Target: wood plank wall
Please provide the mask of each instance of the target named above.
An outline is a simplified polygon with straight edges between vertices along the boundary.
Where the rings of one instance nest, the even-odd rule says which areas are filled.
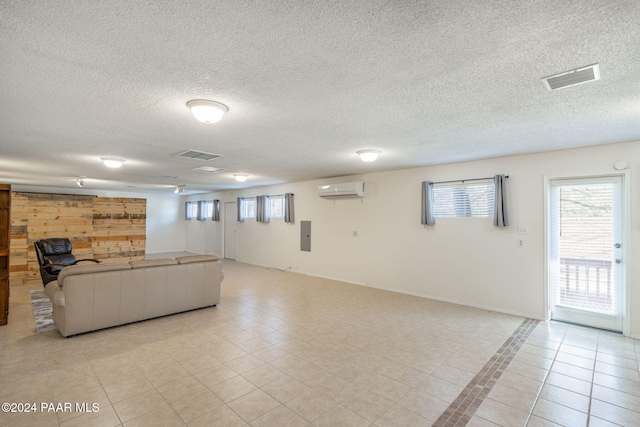
[[[13,192],[12,197],[10,280],[12,285],[41,280],[33,242],[41,238],[56,237],[67,237],[72,241],[73,254],[78,258],[94,258],[106,262],[120,262],[140,259],[144,259],[146,239],[146,200],[129,198],[103,198],[91,196],[29,193]]]

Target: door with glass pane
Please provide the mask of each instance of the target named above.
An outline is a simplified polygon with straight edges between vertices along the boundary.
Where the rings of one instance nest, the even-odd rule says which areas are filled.
[[[549,295],[551,319],[558,320],[622,332],[624,315],[624,236],[622,176],[554,180],[550,182],[549,236]]]

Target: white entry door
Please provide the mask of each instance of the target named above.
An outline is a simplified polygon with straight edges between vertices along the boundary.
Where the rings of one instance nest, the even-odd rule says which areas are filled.
[[[237,213],[236,202],[225,202],[224,219],[224,258],[228,259],[235,260],[236,256],[236,231]]]
[[[621,176],[608,177],[551,180],[550,184],[549,217],[549,300],[552,319],[617,331],[623,331],[625,287],[624,278],[624,205]]]

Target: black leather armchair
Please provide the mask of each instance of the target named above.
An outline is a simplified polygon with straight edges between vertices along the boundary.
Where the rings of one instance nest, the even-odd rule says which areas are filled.
[[[34,242],[35,249],[40,269],[40,273],[43,281],[43,286],[45,286],[50,282],[56,280],[59,272],[65,267],[70,265],[74,265],[82,261],[88,261],[97,263],[101,262],[94,259],[82,259],[78,260],[72,253],[72,244],[68,238],[50,238],[48,239],[42,239]]]

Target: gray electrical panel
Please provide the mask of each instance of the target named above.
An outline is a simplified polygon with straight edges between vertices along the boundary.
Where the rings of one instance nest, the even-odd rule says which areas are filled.
[[[306,251],[311,252],[311,221],[301,221],[301,240],[300,251]]]

